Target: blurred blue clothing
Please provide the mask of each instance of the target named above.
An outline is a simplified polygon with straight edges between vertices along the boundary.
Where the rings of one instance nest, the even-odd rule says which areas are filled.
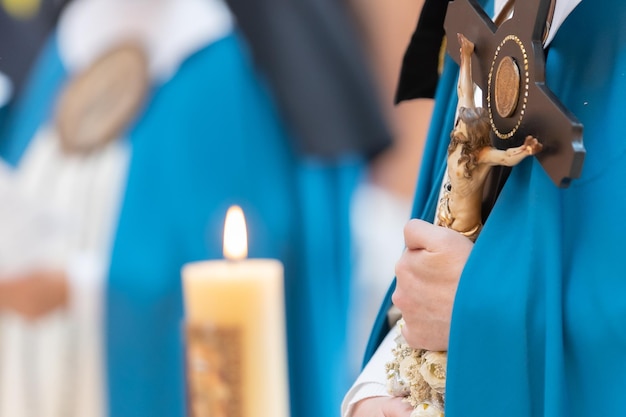
[[[292,417],[332,416],[338,411],[341,398],[349,385],[345,345],[350,266],[349,200],[363,165],[358,154],[327,162],[296,154],[266,88],[253,69],[239,37],[234,34],[213,43],[188,58],[170,81],[154,87],[146,109],[126,133],[132,152],[127,183],[115,237],[106,291],[105,335],[109,416],[119,417],[185,416],[186,400],[184,372],[183,313],[180,270],[185,262],[222,257],[221,239],[225,212],[232,203],[241,205],[247,217],[250,257],[278,258],[284,263]],[[51,117],[56,96],[67,76],[53,38],[44,52],[20,102],[13,106],[0,140],[1,156],[16,165],[39,125]]]
[[[584,143],[587,153],[581,178],[574,180],[567,189],[557,188],[533,157],[514,167],[475,245],[461,278],[454,307],[449,348],[446,417],[497,417],[626,415],[623,388],[626,384],[626,280],[626,262],[622,248],[626,230],[619,215],[626,211],[626,195],[619,185],[626,176],[626,143],[623,139],[623,107],[626,85],[626,3],[620,0],[583,1],[561,26],[547,53],[546,84],[584,125]],[[438,88],[437,102],[415,199],[414,217],[432,220],[443,173],[450,129],[453,125],[458,67],[449,59]],[[385,327],[382,314],[370,347],[370,355]]]

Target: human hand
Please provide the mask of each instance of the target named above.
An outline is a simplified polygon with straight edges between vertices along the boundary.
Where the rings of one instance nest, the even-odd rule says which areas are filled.
[[[43,270],[39,271],[33,271],[24,275],[0,281],[0,309],[4,309],[9,310],[21,315],[25,318],[31,320],[35,320],[42,317],[58,308],[67,305],[69,294],[69,290],[67,280],[64,273],[60,271],[52,271]]]
[[[409,417],[413,409],[410,404],[406,402],[400,397],[370,397],[362,400],[355,404],[352,412],[351,417]]]
[[[525,139],[523,146],[526,151],[529,155],[534,155],[538,153],[543,149],[543,145],[540,143],[538,141],[534,136],[528,135]]]
[[[460,47],[460,54],[465,56],[468,57],[474,52],[475,47],[474,43],[468,40],[463,34],[459,33],[457,33],[457,37]]]
[[[432,224],[421,220],[413,219],[406,224],[404,231],[406,248],[396,266],[396,288],[391,299],[402,313],[405,324],[402,329],[402,334],[409,345],[414,348],[441,351],[447,350],[453,302],[461,273],[474,244],[467,238],[454,230]]]

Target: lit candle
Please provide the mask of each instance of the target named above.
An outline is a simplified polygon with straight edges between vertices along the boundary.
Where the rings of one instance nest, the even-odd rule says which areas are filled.
[[[233,206],[227,213],[224,231],[224,260],[206,261],[186,264],[182,270],[188,338],[188,354],[191,397],[191,408],[194,417],[246,417],[259,416],[288,417],[288,397],[283,286],[283,265],[276,259],[247,259],[247,243],[246,228],[243,213],[239,207]]]

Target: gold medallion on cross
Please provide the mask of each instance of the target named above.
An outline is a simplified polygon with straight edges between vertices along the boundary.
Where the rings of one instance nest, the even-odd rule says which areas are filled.
[[[521,145],[528,134],[535,137],[543,144],[543,149],[536,157],[552,180],[558,187],[567,187],[573,179],[580,177],[585,154],[582,138],[583,126],[545,84],[545,54],[543,43],[546,26],[551,9],[551,0],[525,0],[522,6],[516,7],[512,17],[499,25],[493,22],[476,0],[454,0],[449,3],[445,23],[447,39],[447,51],[456,62],[460,63],[458,32],[475,44],[471,65],[474,83],[482,90],[483,104],[488,110],[493,145],[501,150]]]

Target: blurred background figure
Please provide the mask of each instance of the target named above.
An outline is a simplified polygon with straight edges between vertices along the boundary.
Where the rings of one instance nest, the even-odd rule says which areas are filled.
[[[303,298],[311,300],[308,310],[313,312],[309,326],[291,329],[293,333],[305,331],[310,336],[299,338],[291,347],[292,376],[306,375],[310,382],[295,387],[294,410],[296,416],[336,415],[346,372],[355,378],[376,312],[392,277],[394,265],[403,248],[402,228],[409,216],[415,178],[419,162],[424,124],[419,120],[423,105],[400,114],[393,107],[393,94],[404,48],[419,12],[419,3],[406,1],[401,4],[370,1],[301,0],[294,2],[282,0],[227,0],[249,42],[256,63],[267,77],[282,112],[298,136],[299,146],[318,161],[338,160],[343,155],[365,155],[367,164],[359,175],[358,183],[349,202],[349,215],[343,220],[350,225],[352,245],[350,252],[335,255],[350,257],[354,269],[349,281],[327,281],[320,289],[335,298],[302,294],[286,301],[299,304]],[[320,344],[321,355],[311,348],[311,339]],[[329,277],[327,273],[311,271],[315,275]],[[300,325],[295,321],[288,321],[288,325]],[[293,305],[292,311],[303,308]],[[345,355],[345,346],[351,354]]]
[[[285,49],[273,43],[279,56],[263,58],[239,7],[231,5],[252,47],[253,62],[228,10],[219,0],[74,0],[65,8],[57,26],[26,83],[18,91],[0,128],[0,153],[9,166],[2,169],[3,195],[16,204],[0,212],[2,222],[16,232],[3,236],[6,256],[0,256],[0,417],[179,416],[185,413],[180,267],[186,262],[221,257],[221,234],[225,209],[235,202],[243,207],[248,219],[250,256],[279,258],[285,265],[292,417],[334,415],[351,380],[346,342],[352,261],[350,201],[367,163],[389,145],[391,138],[359,42],[344,8],[330,7],[333,2],[306,2],[271,10],[287,26],[272,26],[274,38],[301,39]],[[299,62],[305,55],[310,61],[291,73],[276,63]],[[292,79],[307,90],[289,89],[277,81]],[[275,11],[294,11],[294,19]],[[298,24],[311,17],[317,25]],[[310,53],[292,56],[294,48]]]
[[[422,1],[387,2],[372,0],[354,0],[339,2],[332,0],[302,0],[295,2],[280,0],[227,0],[250,44],[255,61],[268,78],[285,117],[298,133],[301,148],[326,160],[348,153],[367,155],[367,167],[362,173],[351,201],[350,217],[353,248],[354,270],[349,292],[350,296],[347,333],[349,349],[349,366],[352,376],[356,375],[376,313],[393,276],[394,266],[403,248],[402,229],[409,217],[417,173],[421,158],[422,147],[432,110],[432,92],[417,99],[394,105],[403,55],[421,11]],[[321,304],[318,314],[321,339],[329,342],[338,338],[323,336],[332,317]],[[307,388],[299,397],[321,398]],[[298,403],[305,407],[312,401],[308,399]],[[330,343],[327,348],[336,349],[338,345]],[[391,131],[381,130],[386,125]]]
[[[181,364],[179,273],[181,259],[195,255],[189,249],[182,255],[168,246],[180,240],[191,246],[193,236],[173,226],[175,212],[168,213],[183,188],[168,192],[179,181],[173,172],[197,136],[219,136],[222,125],[199,124],[193,109],[182,114],[171,111],[183,100],[196,105],[217,106],[207,100],[197,101],[186,84],[225,54],[243,79],[253,83],[238,58],[235,40],[218,52],[203,49],[227,41],[232,29],[230,13],[220,4],[208,2],[166,2],[76,1],[66,8],[27,85],[19,89],[2,128],[2,155],[16,168],[11,177],[13,202],[20,203],[2,219],[8,224],[23,224],[9,239],[24,240],[2,264],[2,364],[0,412],[5,416],[137,415],[148,414],[179,415],[184,411],[184,382]],[[184,135],[178,154],[163,158],[168,146],[158,141]],[[242,94],[261,100],[262,94],[244,85]],[[226,117],[238,118],[242,110],[234,102]],[[28,213],[39,222],[18,221]],[[206,222],[198,224],[198,235],[206,233]],[[140,220],[133,219],[135,211],[146,211]],[[144,147],[149,140],[154,149]],[[187,58],[197,57],[193,65]]]
[[[409,218],[417,176],[421,161],[422,150],[433,107],[434,84],[431,91],[424,90],[408,99],[400,100],[398,93],[403,87],[398,85],[403,60],[416,58],[425,69],[424,74],[407,74],[401,79],[424,84],[432,84],[433,79],[425,80],[427,74],[432,76],[433,72],[423,56],[405,56],[406,49],[423,7],[423,1],[403,0],[391,2],[372,0],[349,0],[368,54],[368,61],[374,70],[384,113],[393,133],[393,144],[370,162],[369,168],[356,191],[352,207],[352,226],[357,257],[351,314],[352,370],[360,370],[365,347],[380,305],[394,275],[395,264],[404,249],[403,228]],[[420,39],[419,45],[433,44],[426,39]]]

